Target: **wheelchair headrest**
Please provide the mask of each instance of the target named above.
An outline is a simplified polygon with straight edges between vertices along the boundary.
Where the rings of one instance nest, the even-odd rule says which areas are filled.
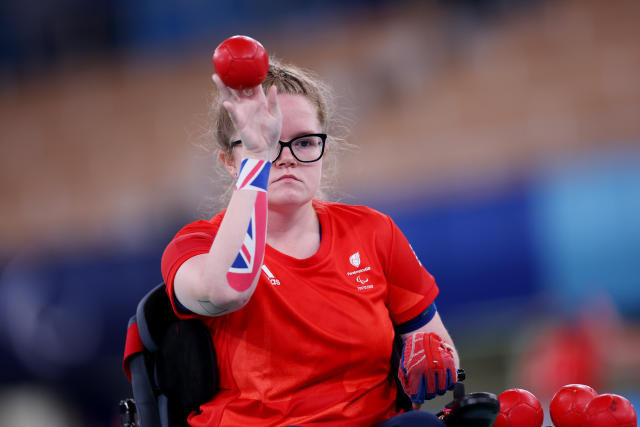
[[[167,294],[165,284],[161,283],[145,295],[138,305],[136,315],[140,337],[145,347],[151,351],[157,351],[167,329],[170,324],[178,320],[172,308],[171,303]]]

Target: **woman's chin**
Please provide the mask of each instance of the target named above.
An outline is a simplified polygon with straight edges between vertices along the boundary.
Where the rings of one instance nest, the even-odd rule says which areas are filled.
[[[268,202],[270,207],[287,206],[299,206],[303,205],[311,200],[313,196],[306,194],[301,194],[301,192],[293,190],[282,190],[284,191],[268,192]]]

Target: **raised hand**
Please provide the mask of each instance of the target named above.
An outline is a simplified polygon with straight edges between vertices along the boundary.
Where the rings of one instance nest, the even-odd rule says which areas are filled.
[[[212,77],[223,99],[223,106],[228,112],[238,134],[238,139],[242,140],[243,157],[255,158],[272,161],[277,151],[282,125],[282,115],[278,103],[276,86],[272,86],[265,95],[262,85],[240,91],[232,89],[225,85],[215,73]]]

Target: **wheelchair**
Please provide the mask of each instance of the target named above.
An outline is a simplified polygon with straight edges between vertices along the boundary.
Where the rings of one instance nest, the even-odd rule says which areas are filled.
[[[131,384],[133,396],[120,401],[119,405],[122,427],[188,427],[187,418],[190,413],[198,409],[199,405],[212,399],[218,389],[217,359],[208,330],[204,323],[196,319],[181,320],[175,315],[166,291],[165,284],[161,283],[151,290],[140,300],[135,313],[129,320],[123,362],[124,372]],[[465,394],[463,382],[465,375],[464,370],[458,370],[459,382],[455,384],[453,401],[448,404],[437,415],[449,427],[491,427],[499,411],[499,402],[496,396],[490,393],[477,393]],[[396,334],[391,361],[391,375],[395,379],[397,388],[396,409],[407,411],[412,409],[411,401],[404,392],[396,374],[399,364],[402,341]]]

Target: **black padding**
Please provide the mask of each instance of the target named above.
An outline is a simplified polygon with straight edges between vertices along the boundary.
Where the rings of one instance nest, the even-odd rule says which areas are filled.
[[[174,312],[167,294],[165,284],[161,284],[149,292],[140,302],[138,306],[136,315],[138,323],[139,334],[144,345],[151,351],[157,351],[169,325],[179,320]]]
[[[131,357],[130,363],[132,382],[132,388],[138,413],[140,420],[144,420],[142,426],[160,426],[160,416],[158,412],[158,407],[151,378],[149,376],[147,362],[146,358],[144,354],[136,354]]]
[[[392,351],[391,362],[391,370],[390,374],[393,378],[396,385],[396,410],[408,411],[412,410],[412,403],[408,395],[405,393],[399,378],[398,377],[398,373],[403,345],[403,341],[399,333],[395,333]]]
[[[139,359],[143,360],[136,373],[144,376],[144,380],[138,382],[141,387],[136,388],[134,382],[134,397],[136,401],[140,398],[143,404],[155,408],[141,412],[141,427],[152,426],[188,427],[187,418],[192,411],[198,410],[199,405],[211,400],[218,389],[218,379],[217,362],[208,327],[199,319],[181,320],[174,313],[164,284],[160,284],[146,294],[138,304],[136,315],[140,337],[146,349]]]
[[[198,409],[199,405],[212,399],[218,388],[217,360],[208,329],[200,320],[194,319],[175,321],[166,330],[159,350],[156,355],[156,373],[158,386],[161,392],[166,395],[174,408],[182,408],[184,419],[190,412]]]

